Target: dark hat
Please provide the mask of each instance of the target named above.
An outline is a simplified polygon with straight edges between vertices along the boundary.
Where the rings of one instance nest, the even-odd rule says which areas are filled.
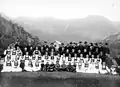
[[[85,41],[84,44],[87,44],[87,41]]]
[[[82,43],[82,41],[79,41],[79,43]]]
[[[108,45],[108,43],[105,43],[105,45]]]

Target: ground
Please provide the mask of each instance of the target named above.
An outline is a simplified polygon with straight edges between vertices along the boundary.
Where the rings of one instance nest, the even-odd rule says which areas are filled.
[[[10,72],[8,73],[1,73],[0,84],[1,87],[119,87],[120,85],[120,77],[118,76],[103,75],[93,74],[74,73],[66,72],[39,72],[41,73],[33,72],[26,72],[14,73]]]

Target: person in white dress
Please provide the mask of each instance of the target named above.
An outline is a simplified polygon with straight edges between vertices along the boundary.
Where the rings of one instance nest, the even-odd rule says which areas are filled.
[[[13,69],[12,67],[12,72],[22,72],[22,69],[20,67],[20,60],[17,59],[19,58],[15,58],[15,59],[12,63]]]
[[[3,70],[0,72],[12,72],[12,62],[9,58],[4,62],[3,66]]]
[[[100,73],[101,74],[105,74],[110,73],[110,69],[107,67],[106,62],[103,62],[101,66],[100,67],[100,71],[99,69]]]
[[[36,60],[33,64],[33,70],[34,72],[42,70],[41,69],[41,63],[38,61],[40,60]]]
[[[80,72],[84,73],[84,61],[82,53],[80,56],[79,62],[77,64],[76,68],[76,72]]]
[[[33,64],[31,59],[29,59],[28,62],[25,63],[25,70],[31,72],[33,72],[34,71]]]
[[[84,60],[84,71],[85,73],[89,73],[90,69],[90,63],[89,56],[87,54],[86,57]]]

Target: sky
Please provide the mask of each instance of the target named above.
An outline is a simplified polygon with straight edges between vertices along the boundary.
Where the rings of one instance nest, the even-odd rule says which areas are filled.
[[[113,21],[120,21],[120,0],[0,0],[0,12],[3,13],[8,16],[12,18],[23,17],[30,17],[34,18],[43,17],[53,17],[63,19],[70,19],[79,18],[83,18],[89,15],[99,15],[104,16]]]

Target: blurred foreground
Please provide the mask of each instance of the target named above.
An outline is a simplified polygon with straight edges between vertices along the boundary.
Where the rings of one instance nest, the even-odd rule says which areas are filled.
[[[0,76],[1,77],[0,80],[0,87],[119,87],[120,83],[120,77],[118,76],[103,75],[91,74],[75,73],[65,72],[67,73],[63,72],[65,73],[59,72],[54,72],[50,73],[46,72],[35,73],[27,72],[22,72],[20,73],[1,73]]]

